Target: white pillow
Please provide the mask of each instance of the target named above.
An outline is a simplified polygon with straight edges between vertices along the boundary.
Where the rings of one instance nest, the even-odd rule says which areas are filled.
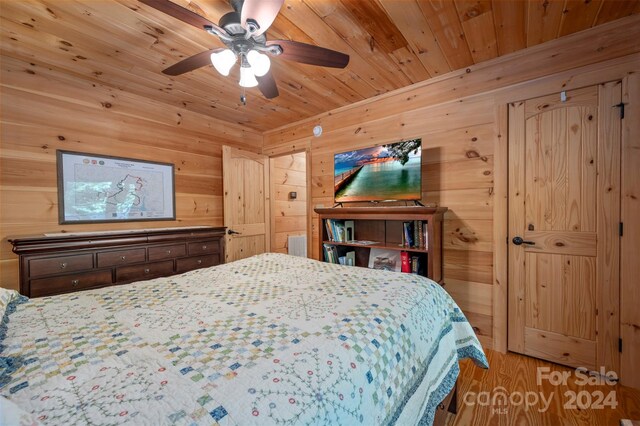
[[[20,294],[16,291],[3,288],[0,287],[0,324],[5,318],[6,312],[8,307],[11,303],[21,298]]]

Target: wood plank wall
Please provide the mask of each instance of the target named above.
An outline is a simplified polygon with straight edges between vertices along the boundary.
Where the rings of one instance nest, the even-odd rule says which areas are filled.
[[[44,68],[10,56],[1,56],[1,91],[0,214],[0,287],[18,289],[18,257],[12,253],[8,237],[41,233],[202,225],[223,226],[221,145],[226,144],[258,152],[262,144],[262,135],[244,128],[148,99],[116,88],[97,84],[52,68]],[[56,172],[56,149],[66,150],[175,163],[175,176],[177,221],[170,221],[84,225],[59,225]]]
[[[333,205],[333,161],[334,153],[421,136],[423,149],[423,203],[449,207],[444,224],[444,272],[446,288],[456,299],[469,318],[485,345],[491,346],[492,329],[493,231],[493,153],[496,137],[494,104],[492,98],[483,98],[479,102],[453,103],[406,111],[380,119],[338,129],[325,127],[326,136],[311,140],[311,202],[313,207]],[[312,217],[312,258],[319,258],[317,220],[315,213]]]
[[[640,46],[636,41],[640,35],[640,19],[633,17],[531,48],[457,72],[450,73],[423,83],[265,133],[264,153],[271,156],[308,148],[311,155],[311,203],[313,207],[332,205],[333,155],[338,152],[391,142],[404,138],[422,137],[423,141],[423,203],[445,206],[450,209],[445,216],[444,251],[444,273],[446,288],[462,308],[485,346],[506,350],[506,252],[503,247],[507,236],[506,221],[506,186],[508,165],[506,161],[506,106],[509,102],[623,78],[640,69]],[[312,215],[313,257],[318,259],[316,217]],[[318,124],[325,128],[320,138],[312,137],[312,127]]]
[[[307,185],[306,152],[299,152],[271,158],[270,162],[272,213],[272,235],[271,252],[288,253],[288,236],[306,235],[307,227]],[[297,192],[297,198],[293,200],[289,198],[289,192]]]

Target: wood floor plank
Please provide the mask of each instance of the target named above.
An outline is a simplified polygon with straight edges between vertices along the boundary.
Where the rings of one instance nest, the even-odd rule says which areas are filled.
[[[469,360],[462,361],[460,375],[458,381],[458,415],[448,415],[447,426],[523,425],[550,426],[565,425],[580,426],[585,425],[619,425],[620,419],[640,419],[640,390],[616,384],[595,384],[595,378],[577,375],[574,369],[518,354],[510,353],[504,354],[488,350],[486,352],[490,366],[488,370],[481,369]],[[605,397],[611,393],[615,396],[615,407],[605,404],[601,409],[594,404],[601,392]],[[538,368],[554,379],[566,375],[566,383],[558,382],[543,378],[538,381]],[[570,408],[573,393],[583,400],[577,399],[575,409]],[[529,406],[525,403],[519,404],[520,395],[532,402]],[[500,404],[499,393],[507,396],[506,404]],[[488,404],[484,404],[486,395],[490,396]]]

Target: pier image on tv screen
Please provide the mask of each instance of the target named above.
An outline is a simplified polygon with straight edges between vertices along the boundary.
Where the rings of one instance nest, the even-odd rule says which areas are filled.
[[[421,139],[414,139],[405,141],[347,152],[335,154],[334,159],[334,198],[336,203],[367,201],[374,201],[421,200]]]

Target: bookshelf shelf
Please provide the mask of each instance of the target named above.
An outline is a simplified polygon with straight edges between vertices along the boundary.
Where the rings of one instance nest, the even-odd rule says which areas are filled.
[[[394,250],[414,252],[423,253],[428,253],[429,249],[402,246],[397,244],[378,244],[380,243],[372,244],[360,244],[345,242],[339,242],[327,240],[322,242],[324,244],[342,246],[348,247],[367,248],[379,248],[387,250]]]
[[[316,208],[320,233],[320,255],[323,260],[329,259],[335,261],[337,257],[347,257],[347,253],[354,252],[351,257],[355,258],[354,266],[366,267],[370,265],[370,258],[373,248],[376,255],[381,250],[398,256],[402,252],[407,252],[415,271],[441,284],[443,279],[442,264],[442,220],[447,208],[392,206],[394,207],[354,207]],[[353,240],[369,242],[367,244],[350,242],[345,236],[349,235]],[[334,252],[333,254],[326,253],[327,249]],[[351,231],[346,231],[348,227],[352,227]]]

